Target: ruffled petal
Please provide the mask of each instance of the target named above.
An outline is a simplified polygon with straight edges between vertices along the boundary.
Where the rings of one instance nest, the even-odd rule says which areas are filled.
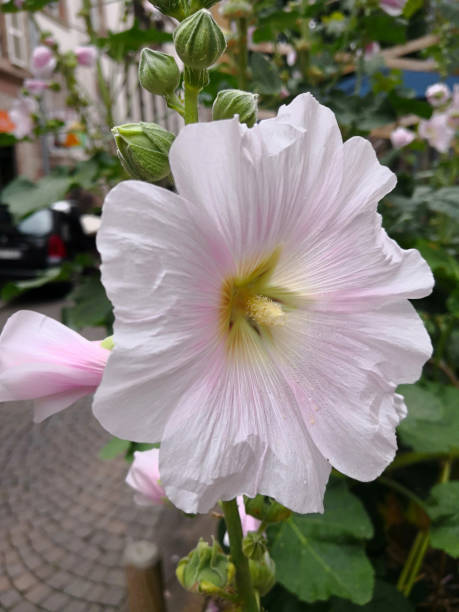
[[[407,301],[363,313],[330,313],[316,312],[312,309],[290,313],[284,327],[278,329],[273,339],[272,358],[278,360],[301,408],[303,419],[316,446],[335,468],[352,477],[362,480],[370,480],[378,476],[392,460],[397,448],[395,428],[406,413],[403,401],[394,392],[400,382],[413,382],[420,377],[423,365],[431,353],[431,343],[416,312]]]
[[[229,368],[214,367],[206,372],[201,381],[188,392],[168,422],[160,449],[160,473],[168,498],[185,512],[207,512],[220,499],[228,500],[242,494],[252,497],[259,493],[271,496],[289,508],[302,513],[323,511],[323,495],[331,468],[311,441],[291,389],[273,368],[268,367],[261,355],[252,361],[252,365],[235,363]]]
[[[58,322],[44,315],[29,311],[19,311],[9,318],[0,337],[0,401],[35,399],[42,398],[37,405],[35,420],[40,421],[50,415],[63,409],[85,395],[94,391],[100,382],[105,365],[110,353],[98,343],[90,342],[77,333]]]

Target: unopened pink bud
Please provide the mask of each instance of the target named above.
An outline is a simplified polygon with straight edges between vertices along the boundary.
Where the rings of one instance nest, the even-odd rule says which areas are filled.
[[[448,101],[451,96],[451,91],[447,85],[443,83],[437,83],[428,87],[425,93],[427,99],[430,104],[435,107],[441,106]]]
[[[80,46],[75,49],[75,54],[77,61],[81,66],[90,67],[94,66],[95,62],[97,58],[97,51],[96,47],[92,46]]]
[[[364,56],[365,60],[370,60],[381,52],[381,48],[378,42],[372,41],[374,42],[372,42],[365,46],[364,52]]]
[[[388,14],[392,16],[398,16],[402,14],[405,5],[408,0],[380,0],[380,8]]]
[[[411,143],[415,138],[414,132],[403,127],[399,127],[393,131],[390,136],[391,143],[394,148],[401,148]]]
[[[47,89],[49,85],[46,81],[39,79],[25,79],[24,84],[24,88],[28,90],[31,94],[40,94]]]
[[[41,78],[49,78],[56,66],[56,60],[51,49],[43,44],[35,48],[32,54],[31,66],[31,70],[36,77]]]
[[[136,491],[135,500],[139,505],[163,505],[166,499],[166,495],[164,490],[160,483],[159,462],[159,449],[152,449],[147,451],[136,451],[134,454],[134,459],[126,478],[126,483]]]

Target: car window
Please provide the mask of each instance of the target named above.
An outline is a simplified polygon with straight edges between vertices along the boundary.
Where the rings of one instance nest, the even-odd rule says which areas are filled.
[[[50,233],[52,229],[52,214],[50,210],[47,209],[41,210],[34,213],[18,224],[18,229],[21,233],[29,235],[40,236]]]

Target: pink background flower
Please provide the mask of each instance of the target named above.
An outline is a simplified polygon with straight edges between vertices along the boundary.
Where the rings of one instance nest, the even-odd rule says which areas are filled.
[[[52,51],[50,48],[44,45],[39,45],[33,50],[31,62],[31,72],[38,78],[50,78],[56,66],[56,60]]]
[[[82,397],[94,392],[100,382],[110,351],[101,347],[100,342],[91,342],[69,328],[49,317],[30,311],[18,311],[7,320],[0,337],[0,401],[6,401],[34,399],[34,421],[39,422],[51,415],[69,406]]]
[[[75,49],[75,55],[78,62],[81,66],[90,67],[94,66],[95,62],[97,58],[97,51],[96,47],[92,46],[80,46]]]
[[[398,127],[391,133],[390,138],[393,148],[401,148],[411,143],[415,138],[415,134],[410,130],[403,127]]]
[[[162,505],[166,500],[166,495],[164,490],[160,483],[159,462],[159,449],[152,449],[145,451],[136,451],[134,454],[134,459],[126,478],[126,483],[136,491],[135,499],[138,504],[143,505]]]

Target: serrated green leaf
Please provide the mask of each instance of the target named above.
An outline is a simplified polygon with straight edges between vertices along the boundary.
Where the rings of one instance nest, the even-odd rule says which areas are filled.
[[[110,441],[101,448],[98,455],[100,459],[105,460],[110,460],[115,458],[128,452],[131,442],[127,440],[123,440],[116,437],[112,437]]]
[[[108,327],[112,319],[112,306],[106,295],[105,290],[98,276],[89,276],[84,278],[78,286],[69,297],[74,302],[73,306],[66,307],[64,312],[65,324],[77,330],[90,326],[104,326]]]
[[[276,575],[279,582],[303,601],[310,602],[325,600],[334,595],[347,599],[359,604],[366,604],[371,598],[374,580],[373,569],[365,553],[363,540],[371,538],[373,529],[367,514],[360,501],[348,491],[344,482],[331,483],[328,487],[325,497],[325,513],[321,515],[295,515],[278,527],[269,530],[272,541],[271,553],[276,565]]]
[[[366,33],[371,40],[393,44],[403,44],[406,40],[406,26],[387,14],[373,14],[364,18],[363,22],[363,26]]]
[[[432,547],[440,549],[444,551],[451,556],[457,558],[459,557],[459,481],[438,484],[432,488],[427,507],[427,511],[432,521],[430,533]]]
[[[431,383],[428,388],[417,385],[403,385],[398,388],[398,392],[404,395],[409,414],[401,423],[398,428],[398,432],[403,443],[418,452],[445,453],[459,448],[459,438],[458,434],[459,428],[459,390],[452,387]]]
[[[403,15],[404,17],[409,19],[410,18],[419,10],[424,6],[424,0],[408,0],[403,8]]]
[[[416,246],[419,250],[435,274],[441,274],[455,280],[459,280],[459,263],[455,257],[451,255],[442,248],[438,244],[424,240],[417,240]]]

